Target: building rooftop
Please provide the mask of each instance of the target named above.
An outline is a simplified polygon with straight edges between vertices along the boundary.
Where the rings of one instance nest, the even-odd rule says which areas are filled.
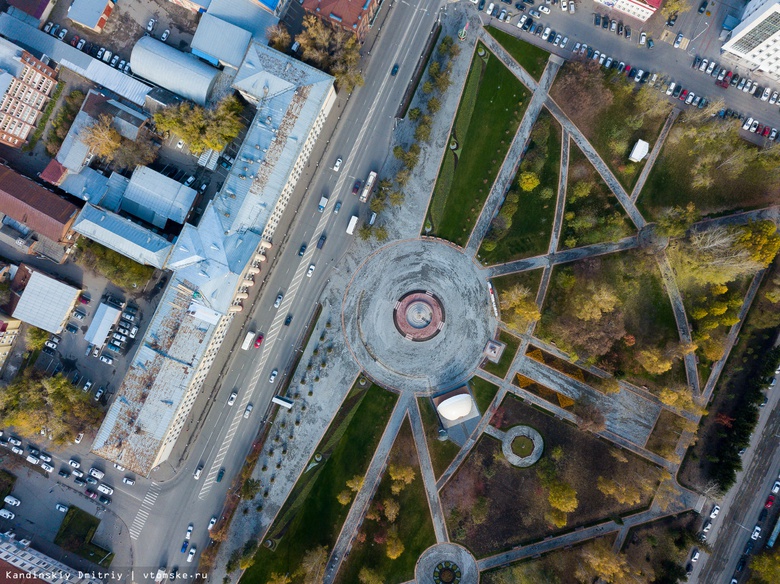
[[[73,226],[75,231],[121,254],[131,258],[140,263],[162,269],[173,245],[164,238],[141,226],[112,212],[95,207],[91,204],[87,204],[78,216]]]
[[[117,322],[121,311],[115,307],[101,301],[95,314],[85,335],[85,340],[89,343],[99,346],[105,344],[107,336],[111,327]]]
[[[251,33],[253,40],[267,44],[266,29],[271,26],[277,24],[279,20],[273,13],[279,0],[270,0],[261,3],[255,0],[212,0],[206,13]]]
[[[304,0],[302,4],[305,10],[316,14],[325,20],[331,20],[338,23],[342,27],[356,30],[361,20],[367,17],[367,11],[371,3],[370,0]]]
[[[23,11],[33,17],[39,19],[42,17],[51,1],[52,0],[8,0],[8,4]]]
[[[130,470],[145,476],[149,474],[162,442],[180,406],[214,330],[220,316],[201,304],[196,297],[196,288],[175,276],[167,288],[127,373],[93,443],[92,451],[102,457],[119,463]]]
[[[147,167],[138,166],[134,171],[121,202],[121,209],[143,220],[160,228],[164,228],[168,219],[183,225],[197,194],[196,190],[186,186]]]
[[[62,330],[64,322],[69,316],[79,294],[80,290],[43,274],[28,267],[24,266],[28,271],[32,272],[21,294],[12,316],[32,325],[51,333],[58,333]],[[18,278],[22,272],[21,265],[16,277]]]
[[[10,73],[12,77],[18,77],[24,69],[24,64],[21,60],[22,49],[20,47],[6,39],[0,37],[0,69]]]
[[[131,53],[130,62],[133,73],[147,79],[156,84],[201,105],[205,105],[216,80],[219,70],[201,61],[192,54],[182,52],[150,36],[144,36],[139,39],[134,46]]]
[[[235,68],[239,67],[243,59],[252,37],[250,32],[235,25],[206,13],[202,15],[195,34],[191,43],[192,53],[203,56],[216,64],[220,62]]]
[[[0,34],[26,48],[37,57],[45,55],[66,68],[121,96],[138,105],[144,105],[146,95],[152,88],[133,77],[129,76],[73,47],[3,11],[0,15]]]
[[[69,229],[69,224],[78,211],[76,206],[29,179],[17,173],[6,166],[0,164],[0,210],[6,215],[54,241],[61,241],[66,235]]]
[[[67,17],[74,22],[85,26],[89,28],[102,28],[105,24],[105,18],[101,24],[101,19],[108,3],[111,0],[73,0],[72,5],[68,8]]]

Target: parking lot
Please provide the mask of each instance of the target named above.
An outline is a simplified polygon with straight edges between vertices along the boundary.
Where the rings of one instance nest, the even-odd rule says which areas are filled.
[[[599,50],[599,57],[612,58],[614,66],[625,63],[627,72],[640,70],[658,74],[659,89],[665,89],[673,82],[683,90],[709,101],[723,100],[726,108],[733,110],[745,120],[749,117],[768,128],[780,128],[780,112],[777,104],[769,103],[772,93],[780,90],[780,84],[731,64],[726,54],[721,55],[719,36],[722,23],[728,13],[738,15],[739,11],[719,2],[710,2],[704,12],[698,12],[702,2],[691,1],[691,9],[678,17],[672,26],[668,26],[665,18],[658,12],[644,23],[590,0],[575,3],[575,13],[562,11],[563,2],[558,0],[549,4],[534,0],[534,4],[495,2],[495,14],[507,9],[508,23],[486,14],[489,3],[483,8],[482,21],[568,59],[587,58],[588,49],[592,49],[591,58]],[[770,88],[770,95],[763,101],[761,92],[750,93],[738,90],[738,85],[725,88],[716,84],[719,69],[742,77],[747,77],[760,88]],[[532,32],[516,27],[523,14],[530,17],[532,9],[540,18],[531,17],[539,27]],[[541,38],[548,26],[555,34],[550,35],[553,42],[559,33],[569,39],[563,48]],[[717,63],[709,73],[692,68],[696,57]],[[742,131],[744,138],[763,144],[766,138]],[[587,45],[584,56],[574,55],[573,50],[577,43]],[[549,13],[539,12],[542,7],[549,9]],[[632,29],[627,39],[627,28]]]

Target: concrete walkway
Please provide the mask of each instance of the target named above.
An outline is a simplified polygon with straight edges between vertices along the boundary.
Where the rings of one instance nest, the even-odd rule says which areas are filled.
[[[665,252],[659,252],[655,257],[659,267],[663,283],[670,301],[676,321],[679,338],[682,343],[691,344],[692,340],[691,331],[681,294],[675,278],[673,270]],[[697,395],[700,391],[700,384],[695,353],[691,352],[683,356],[689,386]]]
[[[493,217],[497,214],[512,183],[518,171],[522,156],[537,118],[547,98],[547,93],[560,66],[549,61],[539,84],[533,94],[503,163],[466,246],[466,254],[471,257],[475,256],[481,243],[488,231]]]
[[[587,139],[571,120],[566,116],[558,104],[550,97],[546,105],[555,118],[561,123],[562,127],[570,133],[573,140],[602,177],[608,187],[615,195],[629,217],[638,229],[643,228],[647,223],[621,184]]]
[[[560,237],[566,200],[568,176],[570,145],[570,137],[568,131],[562,130],[561,153],[559,172],[559,181],[558,186],[555,212],[550,242],[548,248],[548,254],[553,254],[557,251]]]
[[[661,131],[647,159],[634,188],[630,196],[632,202],[636,202],[652,169],[671,128],[679,115],[681,110],[675,106],[669,114]]]
[[[412,394],[404,393],[399,398],[397,402],[366,472],[364,483],[354,500],[329,558],[323,583],[328,584],[333,582],[343,559],[363,521],[366,512],[378,487],[385,470],[388,457],[413,398]]]
[[[415,399],[409,406],[409,416],[420,465],[420,469],[425,490],[427,496],[437,542],[441,543],[449,541],[445,518],[436,482],[419,407],[419,402]]]

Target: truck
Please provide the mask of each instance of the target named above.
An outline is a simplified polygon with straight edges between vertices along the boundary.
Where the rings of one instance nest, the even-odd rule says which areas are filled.
[[[347,227],[346,232],[347,234],[352,235],[354,234],[354,230],[357,224],[359,218],[357,215],[353,215],[350,219],[349,223]]]
[[[321,213],[323,212],[328,202],[328,198],[327,197],[323,195],[320,200],[318,207],[318,211]]]
[[[360,202],[366,202],[370,194],[377,176],[377,174],[375,171],[371,171],[366,181],[363,189],[359,198]]]
[[[253,331],[248,331],[241,346],[242,351],[243,350],[247,350],[250,346],[251,345],[256,333]]]

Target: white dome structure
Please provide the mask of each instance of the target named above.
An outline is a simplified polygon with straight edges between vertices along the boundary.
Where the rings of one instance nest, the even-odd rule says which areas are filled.
[[[467,393],[463,393],[449,398],[438,404],[437,409],[438,413],[444,418],[449,421],[455,421],[468,415],[472,409],[473,405],[471,396]]]

